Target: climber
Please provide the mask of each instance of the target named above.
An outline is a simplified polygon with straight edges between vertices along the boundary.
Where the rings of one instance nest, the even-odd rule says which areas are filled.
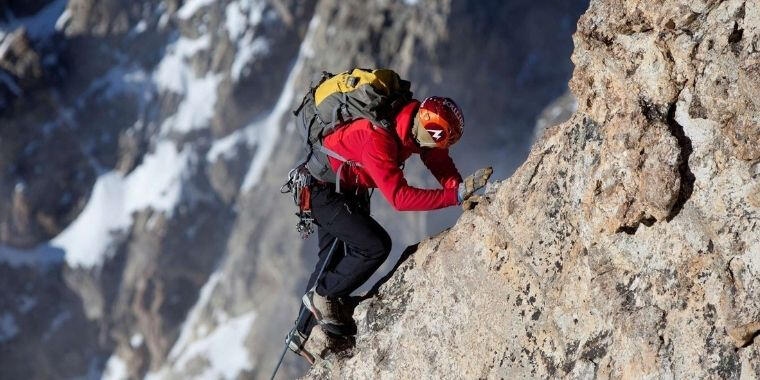
[[[310,277],[302,303],[311,313],[311,317],[300,320],[289,341],[291,350],[303,355],[303,345],[315,323],[319,324],[326,333],[339,336],[349,334],[353,320],[344,301],[354,290],[364,283],[385,260],[391,251],[391,238],[381,225],[370,216],[368,189],[377,188],[397,211],[418,211],[433,210],[460,204],[471,199],[476,191],[485,186],[492,172],[490,167],[479,170],[463,181],[449,154],[448,148],[459,140],[463,132],[464,120],[460,109],[450,98],[430,97],[421,102],[411,99],[396,114],[393,130],[381,129],[365,118],[355,120],[327,135],[322,142],[328,157],[331,169],[337,173],[336,184],[315,180],[311,186],[311,214],[318,227],[319,261],[316,267],[321,268],[335,239],[342,241],[319,279],[317,269]],[[441,189],[421,189],[409,186],[400,167],[412,154],[419,154],[422,160],[441,185]]]
[[[448,152],[448,148],[459,140],[463,132],[464,122],[461,109],[450,98],[428,97],[421,103],[413,98],[409,83],[391,69],[356,69],[335,75],[325,72],[304,96],[302,102],[293,113],[304,141],[307,155],[304,161],[288,173],[288,179],[281,189],[281,193],[291,193],[298,208],[298,230],[305,239],[312,233],[314,223],[318,228],[319,261],[309,279],[295,327],[287,335],[283,352],[273,374],[273,379],[288,348],[313,363],[315,355],[305,346],[317,340],[309,337],[313,328],[319,323],[320,336],[329,336],[327,340],[349,342],[355,331],[350,294],[367,280],[389,255],[391,248],[391,237],[369,214],[370,189],[377,188],[395,209],[401,211],[418,211],[433,210],[460,204],[466,209],[477,202],[476,191],[484,187],[493,172],[490,167],[480,169],[463,181]],[[442,189],[420,189],[407,185],[402,169],[403,163],[413,154],[417,154],[441,185]]]

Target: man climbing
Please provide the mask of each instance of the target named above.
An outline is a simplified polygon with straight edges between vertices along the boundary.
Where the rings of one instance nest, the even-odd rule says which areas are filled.
[[[463,133],[464,121],[461,109],[450,98],[430,97],[421,102],[413,99],[409,82],[400,78],[393,70],[383,69],[370,70],[358,68],[335,75],[323,72],[316,86],[311,87],[294,113],[300,131],[305,141],[306,157],[303,163],[291,170],[281,192],[291,194],[299,208],[297,229],[305,239],[313,231],[312,224],[318,226],[319,260],[310,278],[296,325],[286,337],[286,346],[313,363],[315,357],[305,345],[307,341],[313,345],[315,338],[309,339],[312,328],[318,324],[324,337],[347,337],[355,333],[349,295],[369,278],[385,260],[391,251],[391,238],[381,225],[370,216],[369,189],[377,188],[397,211],[420,211],[433,210],[460,204],[465,208],[476,201],[475,192],[485,186],[492,172],[490,167],[479,170],[463,181],[448,152],[448,148],[459,140]],[[422,189],[409,186],[402,171],[403,164],[413,154],[417,154],[443,187],[439,189]],[[277,372],[284,355],[284,350],[272,376]]]
[[[481,169],[463,181],[449,155],[448,148],[459,140],[463,132],[464,122],[461,110],[450,98],[430,97],[421,102],[413,100],[402,106],[396,116],[393,130],[376,127],[370,120],[364,118],[353,121],[326,136],[322,143],[328,155],[331,169],[336,172],[338,188],[332,183],[316,181],[311,190],[311,212],[318,227],[319,261],[316,268],[322,268],[328,253],[336,239],[345,244],[338,244],[331,260],[326,264],[321,278],[317,269],[311,274],[303,302],[313,316],[300,321],[290,346],[296,353],[302,353],[303,344],[316,322],[328,333],[334,335],[345,335],[353,323],[352,316],[346,312],[345,299],[380,267],[391,251],[391,238],[381,225],[370,216],[368,188],[377,188],[397,211],[418,211],[433,210],[460,204],[470,199],[477,190],[485,186],[492,172],[491,167]],[[413,154],[419,154],[422,161],[441,184],[441,189],[419,189],[407,184],[400,166]]]

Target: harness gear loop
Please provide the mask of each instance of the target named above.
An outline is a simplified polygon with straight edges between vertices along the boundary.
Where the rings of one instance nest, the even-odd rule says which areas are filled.
[[[304,164],[302,164],[288,172],[288,181],[280,187],[280,193],[292,193],[294,202],[298,207],[298,211],[295,215],[299,217],[299,221],[295,227],[303,239],[307,239],[314,231],[313,225],[314,221],[311,210],[311,187],[313,183],[313,178]]]

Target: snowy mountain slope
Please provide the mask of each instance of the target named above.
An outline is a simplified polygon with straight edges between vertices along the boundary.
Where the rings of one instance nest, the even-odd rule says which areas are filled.
[[[123,1],[57,0],[31,10],[24,18],[12,16],[23,8],[13,2],[2,23],[3,39],[14,33],[21,22],[41,27],[14,39],[14,58],[0,53],[0,94],[13,94],[0,112],[0,196],[9,201],[0,203],[0,269],[8,286],[0,295],[5,312],[1,317],[0,377],[131,377],[267,376],[296,310],[298,294],[314,260],[311,242],[302,243],[294,232],[291,200],[277,192],[285,174],[303,154],[288,116],[312,76],[323,70],[338,71],[356,65],[394,67],[414,81],[418,95],[445,94],[461,100],[473,131],[453,153],[464,173],[488,161],[505,173],[517,164],[531,135],[533,120],[545,102],[561,94],[569,72],[569,32],[584,4],[532,5],[524,1],[506,7],[497,2],[484,8],[460,1],[396,2],[203,1]],[[390,230],[399,248],[450,222],[459,212],[397,215],[376,194],[374,213]],[[433,185],[418,163],[406,169],[413,183]],[[567,21],[540,33],[529,20],[542,17]],[[516,102],[520,105],[507,121],[494,116],[491,109]],[[294,377],[304,368],[297,358],[289,357],[282,375]],[[474,34],[486,36],[487,51],[470,43]],[[18,360],[34,351],[44,366]],[[470,58],[462,65],[449,58],[454,53]],[[479,84],[479,96],[473,97],[469,77]],[[491,152],[471,161],[472,152]],[[485,63],[491,67],[490,74],[477,69]],[[25,67],[9,66],[10,62],[28,62]],[[507,58],[502,53],[507,45],[513,50]],[[66,352],[66,360],[53,359]]]
[[[232,210],[220,200],[206,178],[205,163],[201,158],[208,149],[208,138],[198,138],[211,132],[217,93],[229,91],[230,76],[239,82],[246,80],[240,73],[257,59],[254,55],[236,59],[234,75],[204,67],[201,56],[211,54],[210,40],[227,39],[226,35],[185,36],[180,33],[167,31],[165,53],[159,61],[145,56],[128,57],[117,49],[130,46],[110,46],[104,41],[89,41],[116,58],[118,63],[99,75],[93,75],[89,85],[69,101],[63,111],[54,113],[48,129],[55,131],[63,128],[75,130],[79,140],[90,131],[105,135],[119,134],[119,148],[133,149],[142,145],[144,152],[119,152],[117,158],[125,160],[130,154],[132,163],[112,165],[82,149],[97,177],[76,219],[47,243],[27,252],[8,246],[2,252],[6,262],[13,260],[14,267],[33,263],[31,270],[63,271],[65,283],[58,286],[73,289],[84,303],[80,308],[89,319],[99,321],[102,340],[92,346],[111,347],[124,336],[140,355],[161,361],[170,347],[165,339],[174,339],[184,315],[223,251],[225,225],[230,225]],[[130,35],[170,28],[172,23],[187,23],[187,27],[204,28],[203,22],[193,25],[191,8],[213,5],[186,3],[175,20],[162,3],[150,9],[163,15],[139,22],[123,39],[130,40]],[[125,111],[127,115],[107,113],[119,123],[134,119],[132,126],[94,129],[97,120],[90,120],[94,106]],[[64,13],[65,2],[58,2],[61,25],[77,25],[77,4],[71,3]],[[267,20],[250,17],[254,24],[245,21],[236,28],[257,29],[259,24],[277,23],[277,15],[271,6],[265,6]],[[88,366],[78,366],[79,373],[102,368],[105,359],[101,355],[81,354]],[[36,335],[33,326],[16,326],[10,314],[3,319],[29,337]],[[29,185],[16,185],[16,192],[40,188],[39,180]],[[67,373],[59,369],[41,368],[41,376]],[[62,259],[46,269],[36,262]],[[123,101],[141,105],[129,110],[119,106]],[[29,372],[29,368],[18,366],[8,374]],[[253,140],[246,148],[254,152],[260,144]],[[20,259],[38,251],[39,260]],[[50,93],[63,93],[67,88],[52,87]],[[185,135],[201,133],[187,143]],[[23,128],[25,121],[16,119],[17,128]],[[251,4],[240,4],[241,9],[248,10]],[[56,315],[50,315],[50,323],[54,324]],[[30,38],[43,38],[38,34],[30,34]],[[15,279],[22,283],[23,275]]]

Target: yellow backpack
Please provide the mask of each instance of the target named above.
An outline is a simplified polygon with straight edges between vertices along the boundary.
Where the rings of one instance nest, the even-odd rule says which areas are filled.
[[[294,111],[301,134],[305,141],[307,156],[305,163],[311,175],[322,181],[339,183],[328,162],[328,155],[345,162],[343,157],[323,147],[322,142],[325,137],[347,123],[360,118],[365,118],[371,121],[373,125],[383,128],[395,134],[394,122],[397,112],[412,99],[409,81],[403,80],[395,71],[388,69],[356,69],[334,75],[324,71],[316,86],[312,86],[303,99],[300,106]]]

